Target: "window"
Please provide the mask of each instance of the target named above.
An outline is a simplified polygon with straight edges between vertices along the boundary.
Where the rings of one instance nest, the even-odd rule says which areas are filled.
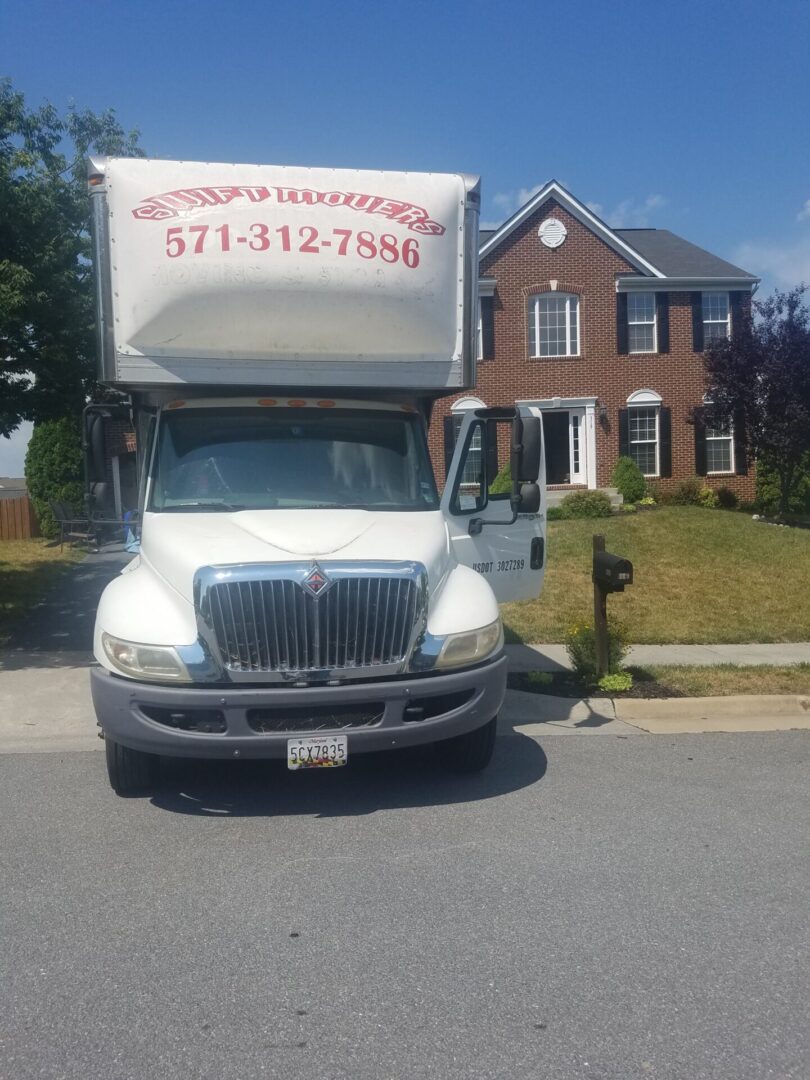
[[[702,310],[704,346],[708,346],[713,341],[730,337],[730,315],[729,294],[725,292],[703,292],[702,297]]]
[[[705,400],[707,410],[705,432],[706,460],[706,473],[731,473],[735,471],[733,426],[730,421],[723,422],[712,417],[711,400]]]
[[[627,293],[628,353],[651,353],[657,351],[656,330],[656,302],[654,293]]]
[[[572,294],[552,292],[540,294],[529,298],[529,334],[530,356],[535,357],[574,356],[579,355],[579,297]]]
[[[659,472],[659,410],[657,406],[633,407],[629,409],[629,454],[639,467],[645,476],[657,476]]]
[[[480,362],[483,358],[483,323],[481,310],[479,304],[479,311],[477,324],[476,343],[476,359]]]

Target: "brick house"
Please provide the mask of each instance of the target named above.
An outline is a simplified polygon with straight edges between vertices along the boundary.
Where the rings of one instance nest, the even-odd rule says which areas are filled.
[[[468,394],[438,402],[431,423],[431,450],[439,480],[446,469],[463,410],[482,402],[491,407],[518,401],[541,410],[545,429],[547,481],[549,488],[609,487],[613,468],[620,453],[633,457],[651,481],[666,486],[699,474],[713,487],[729,486],[742,498],[753,498],[754,482],[743,448],[734,430],[709,427],[699,418],[706,392],[702,352],[707,340],[732,333],[758,282],[756,277],[663,229],[612,229],[555,181],[551,181],[497,230],[480,232],[479,362],[475,398]]]

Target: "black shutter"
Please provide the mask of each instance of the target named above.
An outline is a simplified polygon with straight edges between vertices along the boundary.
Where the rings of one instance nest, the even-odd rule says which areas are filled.
[[[669,294],[665,292],[656,292],[655,296],[657,327],[657,349],[658,353],[669,353],[670,349],[669,336]]]
[[[672,476],[672,441],[671,408],[660,407],[659,412],[659,462],[660,468],[659,475],[663,478],[668,478]]]
[[[745,294],[739,291],[733,291],[729,293],[729,300],[731,320],[731,333],[733,338],[737,337],[742,327],[743,315],[743,298]]]
[[[619,409],[619,452],[620,456],[629,456],[629,409]]]
[[[705,476],[707,472],[706,435],[705,409],[696,409],[694,415],[695,468],[696,475],[701,476]]]
[[[692,319],[693,351],[698,352],[703,352],[704,346],[703,314],[702,309],[702,292],[693,292],[691,295]]]
[[[628,301],[627,294],[619,292],[616,296],[617,341],[617,351],[619,355],[627,355],[629,351],[628,338]]]
[[[498,474],[499,470],[498,437],[500,431],[504,430],[504,426],[496,421],[489,420],[486,425],[486,468],[487,488],[491,485]]]
[[[491,296],[480,297],[480,308],[482,331],[482,360],[488,360],[494,359],[494,298]]]
[[[735,463],[735,471],[736,475],[748,475],[748,464],[746,438],[746,432],[744,418],[740,413],[735,418],[733,426],[734,453]]]
[[[458,427],[455,423],[456,418],[453,414],[443,417],[444,439],[444,450],[445,478],[449,474],[450,466],[454,451]]]

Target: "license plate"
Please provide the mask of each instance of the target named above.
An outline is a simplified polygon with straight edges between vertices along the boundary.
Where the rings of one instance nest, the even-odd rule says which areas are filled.
[[[289,769],[336,767],[346,765],[348,755],[347,736],[323,736],[316,738],[296,738],[287,740],[287,763]]]

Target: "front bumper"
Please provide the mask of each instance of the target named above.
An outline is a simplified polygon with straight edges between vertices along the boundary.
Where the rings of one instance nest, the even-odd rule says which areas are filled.
[[[497,714],[505,696],[508,660],[504,655],[472,669],[386,681],[333,686],[236,688],[232,687],[167,686],[131,681],[99,668],[91,668],[91,688],[97,719],[106,737],[133,749],[169,756],[212,758],[263,758],[286,757],[287,739],[296,735],[347,734],[350,752],[363,752],[411,746],[445,739],[480,728]],[[324,727],[286,727],[282,730],[257,730],[257,717],[272,713],[276,725],[287,708],[297,717],[307,714]],[[355,705],[359,711],[372,702],[375,723],[364,726],[331,726],[323,718],[335,714],[345,718]],[[185,724],[196,715],[224,729],[220,731],[185,730],[172,726],[180,716]]]

